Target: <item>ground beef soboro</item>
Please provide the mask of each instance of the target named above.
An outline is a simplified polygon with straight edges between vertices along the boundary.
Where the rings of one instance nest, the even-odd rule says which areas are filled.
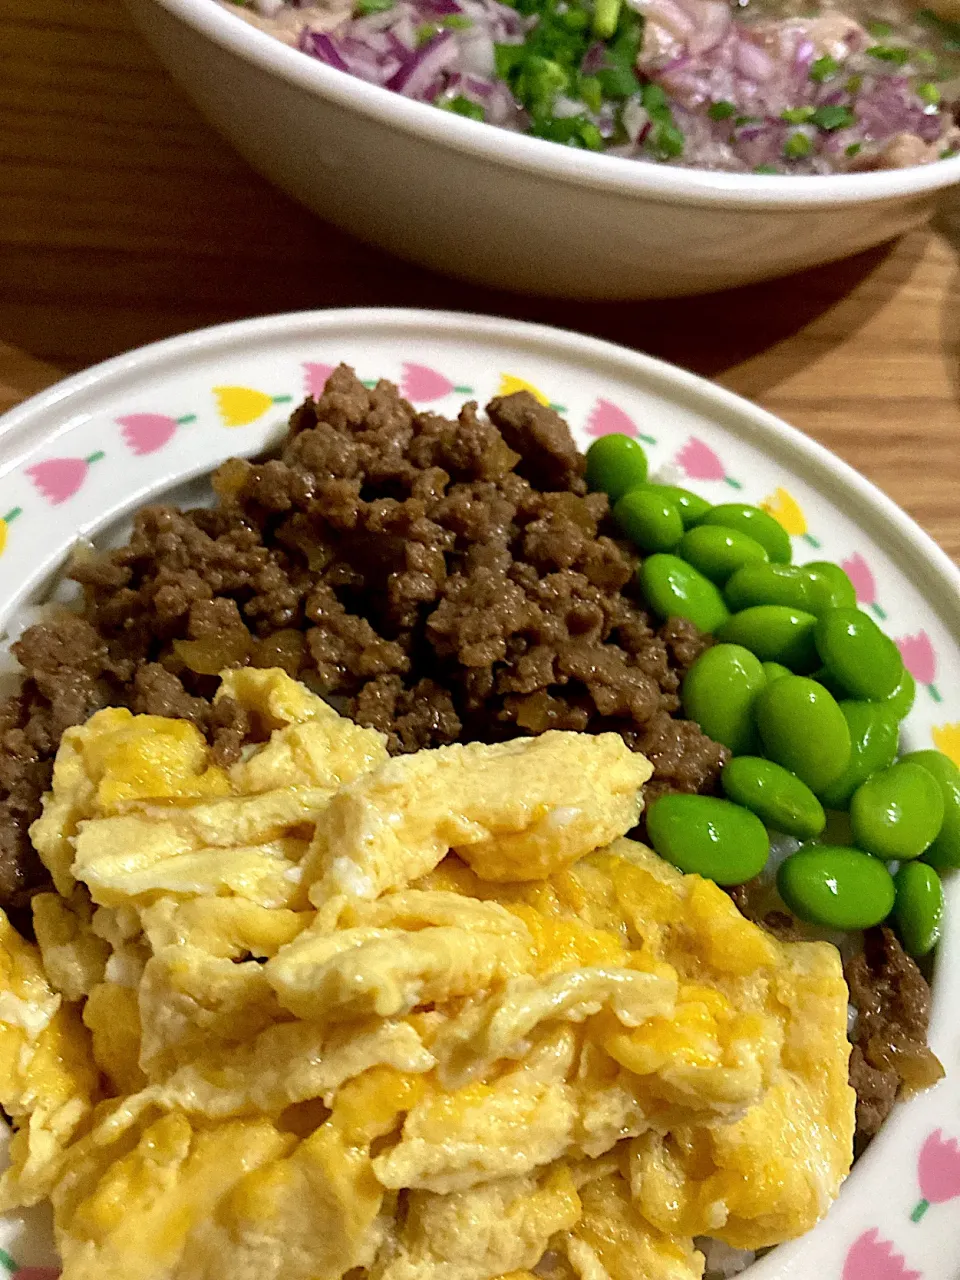
[[[857,1094],[857,1137],[861,1144],[877,1132],[901,1092],[911,1092],[929,1086],[942,1077],[943,1067],[927,1045],[931,991],[915,962],[903,950],[894,933],[884,926],[866,931],[863,950],[848,962],[845,973],[857,1018],[850,1068],[850,1081]]]
[[[234,759],[252,728],[231,704],[210,705],[220,668],[234,665],[281,666],[327,696],[356,720],[384,731],[394,753],[460,741],[496,741],[553,728],[617,732],[655,765],[649,792],[713,790],[726,753],[691,722],[677,718],[681,676],[709,641],[684,621],[652,622],[636,592],[633,557],[616,538],[605,495],[587,493],[583,463],[565,421],[526,392],[493,400],[484,416],[467,403],[456,421],[414,409],[385,381],[369,391],[343,366],[333,373],[319,402],[308,400],[295,412],[279,456],[257,463],[231,459],[214,475],[215,508],[184,512],[161,505],[142,509],[126,546],[78,561],[71,572],[84,588],[83,617],[64,616],[27,631],[16,650],[26,672],[23,692],[0,709],[0,899],[8,902],[43,880],[27,838],[62,730],[105,704],[190,719],[207,734],[222,762]]]

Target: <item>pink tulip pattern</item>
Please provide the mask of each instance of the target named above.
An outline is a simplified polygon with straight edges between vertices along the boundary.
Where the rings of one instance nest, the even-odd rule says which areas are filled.
[[[610,434],[621,434],[641,440],[650,445],[654,445],[658,442],[655,437],[645,434],[639,430],[634,421],[623,409],[606,399],[598,398],[587,419],[586,430],[590,436],[599,437]]]
[[[919,1222],[931,1205],[938,1205],[960,1197],[960,1142],[945,1137],[940,1129],[928,1136],[921,1150],[918,1162],[918,1180],[922,1197],[910,1215],[913,1222]]]
[[[141,456],[155,452],[164,447],[174,435],[178,426],[189,424],[196,421],[196,414],[187,414],[177,418],[166,415],[151,413],[137,413],[120,417],[116,420],[121,427],[121,435],[127,445],[134,454]]]
[[[90,465],[102,459],[105,455],[103,451],[96,451],[84,458],[59,458],[47,460],[26,468],[26,473],[44,498],[52,505],[59,505],[74,495],[82,486],[86,478]]]
[[[427,366],[405,361],[400,382],[401,393],[409,400],[420,403],[435,401],[453,393],[468,396],[473,394],[473,389],[469,386],[455,384],[443,374]]]
[[[688,479],[722,481],[737,489],[743,488],[741,482],[728,475],[720,459],[707,444],[695,437],[691,437],[676,455],[674,461]]]
[[[895,1250],[893,1244],[880,1236],[878,1229],[874,1228],[859,1237],[848,1251],[842,1274],[842,1280],[922,1280],[921,1272],[908,1268],[903,1256]]]
[[[841,567],[850,579],[855,589],[858,603],[869,606],[880,620],[886,619],[886,612],[877,602],[876,598],[877,590],[875,580],[869,566],[860,553],[856,552],[841,563]]]
[[[328,364],[312,362],[304,362],[302,367],[304,372],[304,395],[317,399],[322,395],[327,381],[334,370],[334,366]]]
[[[900,651],[905,666],[918,683],[925,685],[933,701],[942,703],[942,696],[934,683],[937,671],[936,655],[931,640],[925,631],[921,630],[914,635],[899,637],[895,641]]]

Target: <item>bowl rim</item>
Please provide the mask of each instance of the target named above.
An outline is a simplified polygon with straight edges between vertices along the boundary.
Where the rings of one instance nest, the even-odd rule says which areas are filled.
[[[873,203],[926,195],[960,182],[960,155],[924,165],[859,174],[815,175],[775,175],[735,174],[683,168],[583,151],[493,127],[417,102],[324,65],[234,14],[216,0],[138,0],[143,6],[156,5],[226,50],[289,83],[395,129],[482,160],[573,185],[671,203],[750,209],[812,209]]]

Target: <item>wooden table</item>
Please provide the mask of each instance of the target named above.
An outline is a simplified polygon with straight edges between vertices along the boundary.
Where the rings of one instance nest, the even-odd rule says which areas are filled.
[[[783,281],[693,300],[595,305],[522,299],[449,281],[381,254],[322,224],[255,176],[200,119],[132,28],[118,0],[0,0],[0,410],[62,375],[137,345],[214,322],[292,309],[376,304],[447,308],[514,315],[583,330],[675,361],[756,400],[826,444],[882,487],[960,561],[960,302],[956,249],[960,242],[960,200],[946,203],[937,224],[890,247]]]

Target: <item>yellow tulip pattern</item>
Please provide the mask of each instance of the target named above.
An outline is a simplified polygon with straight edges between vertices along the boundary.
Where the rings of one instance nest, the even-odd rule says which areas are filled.
[[[951,759],[960,768],[960,723],[954,722],[933,727],[931,732],[934,744],[936,748]]]
[[[14,507],[3,516],[0,520],[0,555],[2,555],[6,548],[8,539],[8,528],[11,522],[22,514],[22,508],[18,507]]]
[[[565,406],[550,402],[543,392],[532,383],[508,373],[501,373],[500,381],[497,394],[502,397],[522,391],[526,391],[531,395],[541,404],[553,408],[556,412],[563,413],[567,412]]]
[[[213,390],[220,416],[224,426],[234,428],[248,425],[260,418],[272,405],[291,402],[292,397],[288,395],[272,396],[260,391],[244,387],[234,386],[216,386]]]
[[[808,530],[804,513],[794,497],[784,488],[778,487],[773,494],[760,503],[761,508],[776,519],[791,536],[804,538],[811,546],[818,548],[821,544]]]

